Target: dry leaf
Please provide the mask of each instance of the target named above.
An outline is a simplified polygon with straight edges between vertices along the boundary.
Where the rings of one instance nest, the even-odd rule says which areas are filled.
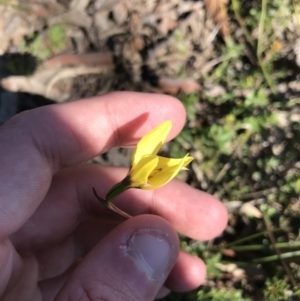
[[[2,87],[9,91],[14,92],[24,92],[28,93],[41,95],[45,96],[45,92],[46,88],[44,83],[39,80],[40,79],[36,77],[16,76],[11,76],[9,77],[1,80],[0,83]],[[59,97],[59,92],[56,90],[52,90],[52,95],[51,93],[50,98],[55,99]]]
[[[219,262],[214,265],[220,270],[220,271],[228,273],[232,273],[234,270],[238,268],[238,267],[235,263],[231,263],[225,264]]]
[[[242,207],[242,202],[240,201],[224,201],[224,204],[226,208],[229,212],[235,212],[240,209],[241,205]]]
[[[194,80],[190,79],[174,78],[160,78],[159,81],[159,86],[164,92],[172,94],[176,94],[180,92],[183,92],[187,94],[194,92],[198,92],[200,90],[200,86],[199,83]]]
[[[63,23],[72,25],[85,28],[90,28],[92,24],[92,20],[90,16],[83,10],[71,9],[73,10],[66,11],[66,12],[53,17],[48,20],[49,24],[52,25]]]
[[[2,87],[9,91],[16,92],[24,92],[41,95],[47,98],[52,99],[59,102],[68,99],[70,90],[65,85],[59,89],[54,85],[63,79],[73,78],[80,75],[93,74],[99,74],[102,72],[106,72],[112,69],[113,64],[109,65],[99,65],[95,64],[92,66],[80,65],[73,67],[66,67],[62,68],[58,67],[45,68],[45,65],[41,68],[33,75],[29,77],[27,76],[12,76],[2,79],[0,83]]]
[[[123,2],[120,2],[112,8],[113,18],[116,23],[116,24],[120,25],[126,21],[128,14],[128,13],[127,9]]]
[[[263,216],[262,212],[250,202],[246,202],[248,203],[243,204],[240,209],[240,214],[243,214],[249,217],[262,218]]]
[[[130,39],[129,44],[130,42],[130,48],[132,52],[136,52],[140,51],[144,48],[145,44],[144,39],[140,36],[134,36]]]
[[[114,5],[118,3],[121,0],[95,0],[95,4],[94,5],[96,10],[107,10],[111,9]]]
[[[205,0],[206,9],[209,15],[213,18],[216,23],[220,25],[221,31],[223,35],[224,39],[225,39],[229,38],[230,34],[229,29],[229,25],[227,11],[228,0]]]
[[[56,68],[64,66],[76,66],[80,65],[97,66],[105,66],[109,67],[110,66],[112,67],[114,63],[113,61],[113,57],[112,53],[108,52],[97,52],[97,53],[75,54],[70,54],[60,55],[52,58],[48,60],[43,63],[43,67],[48,68]]]
[[[231,263],[227,264],[217,263],[214,265],[220,270],[223,272],[227,273],[231,273],[232,274],[234,278],[239,279],[244,279],[246,276],[245,270],[240,268],[235,264]]]
[[[234,257],[236,256],[236,252],[234,250],[230,249],[223,249],[222,252],[222,254],[228,257]]]

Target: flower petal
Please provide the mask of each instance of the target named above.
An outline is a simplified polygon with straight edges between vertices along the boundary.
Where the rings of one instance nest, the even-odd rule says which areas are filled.
[[[141,139],[138,143],[136,148],[132,156],[132,165],[136,164],[140,161],[143,156],[148,155],[156,155],[161,147],[162,145],[165,141],[172,127],[172,121],[168,120],[160,124],[149,132],[144,136]]]
[[[142,186],[147,184],[149,175],[151,174],[156,167],[159,161],[159,160],[158,156],[148,155],[150,156],[145,156],[142,158],[140,160],[136,165],[133,165],[128,174],[129,179],[131,188],[135,187],[138,188],[142,187]]]
[[[148,190],[155,189],[164,185],[171,181],[178,173],[181,169],[190,163],[193,159],[192,157],[188,156],[188,153],[184,158],[180,159],[173,159],[161,157],[158,157],[159,161],[156,167],[153,171],[149,176],[148,181],[149,186],[143,187],[143,189]]]

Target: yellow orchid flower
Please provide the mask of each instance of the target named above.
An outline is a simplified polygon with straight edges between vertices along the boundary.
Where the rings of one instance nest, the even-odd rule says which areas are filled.
[[[150,131],[139,141],[135,150],[132,156],[132,161],[130,169],[126,177],[119,183],[112,187],[106,196],[105,203],[108,205],[111,200],[129,188],[138,188],[146,190],[152,190],[160,187],[171,181],[178,173],[182,169],[190,163],[194,159],[187,154],[185,157],[178,159],[167,158],[156,155],[165,141],[172,127],[172,121],[165,121]]]

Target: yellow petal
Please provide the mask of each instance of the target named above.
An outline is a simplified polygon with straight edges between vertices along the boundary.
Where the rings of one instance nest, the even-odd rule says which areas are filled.
[[[134,165],[138,163],[144,155],[156,155],[168,136],[169,133],[172,127],[172,122],[169,120],[160,124],[149,132],[139,141],[135,150],[132,157],[132,165]]]
[[[159,161],[158,156],[154,156],[150,155],[149,156],[145,156],[135,165],[131,168],[128,174],[128,175],[130,182],[130,187],[140,187],[148,183],[148,178],[151,173],[156,167]]]
[[[146,186],[142,188],[146,190],[155,189],[164,185],[171,181],[178,173],[181,169],[190,163],[193,159],[192,157],[188,156],[188,153],[184,158],[180,159],[173,159],[161,157],[158,157],[159,161],[156,167],[153,171],[149,176],[148,181],[149,186]]]

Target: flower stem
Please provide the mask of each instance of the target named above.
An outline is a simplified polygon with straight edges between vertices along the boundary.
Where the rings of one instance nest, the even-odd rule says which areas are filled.
[[[99,196],[96,191],[94,187],[93,188],[93,192],[96,198],[107,208],[113,211],[123,217],[127,219],[131,217],[133,217],[132,216],[123,211],[116,206],[112,203],[107,201]]]
[[[113,186],[107,194],[105,200],[105,201],[107,204],[113,199],[125,191],[130,188],[130,183],[128,177],[125,178],[125,179]]]

